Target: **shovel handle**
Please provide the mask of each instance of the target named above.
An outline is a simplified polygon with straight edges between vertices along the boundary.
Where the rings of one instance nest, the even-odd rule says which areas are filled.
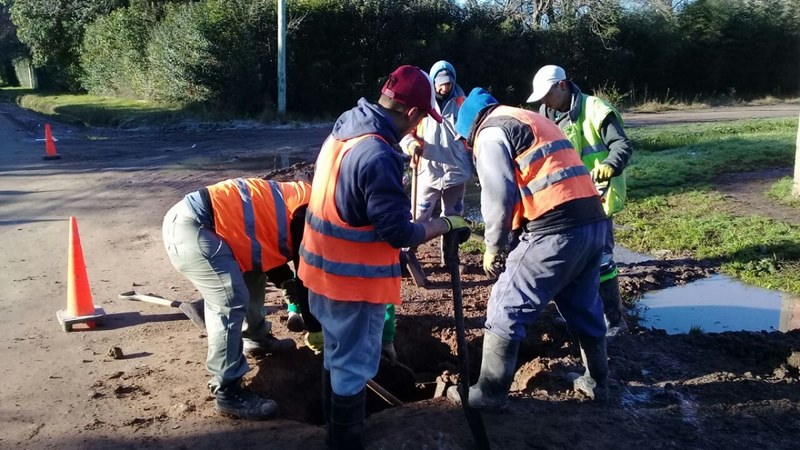
[[[411,194],[412,208],[412,221],[415,222],[417,221],[417,205],[418,177],[419,157],[415,155],[412,157],[412,161],[416,157],[416,163],[414,164],[412,178]]]
[[[161,305],[165,306],[176,307],[180,306],[180,302],[175,301],[152,295],[142,294],[135,291],[128,291],[118,295],[120,299],[135,301],[139,301]]]

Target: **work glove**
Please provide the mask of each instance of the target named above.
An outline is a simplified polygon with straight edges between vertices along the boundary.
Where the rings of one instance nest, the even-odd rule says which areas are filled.
[[[413,168],[417,166],[420,158],[423,153],[423,149],[421,145],[418,141],[414,140],[406,147],[406,152],[411,158],[409,165]]]
[[[505,259],[504,255],[491,252],[487,250],[484,254],[483,263],[483,268],[485,273],[489,278],[493,279],[497,279],[501,273],[505,270]]]
[[[463,217],[456,215],[447,216],[442,218],[448,223],[448,228],[447,232],[454,230],[469,229],[469,225]]]
[[[601,164],[596,159],[594,168],[590,172],[592,179],[595,183],[604,183],[608,181],[613,177],[614,173],[614,169],[610,165],[606,164]]]
[[[397,356],[396,351],[394,347],[393,342],[383,342],[381,352],[383,357],[385,357],[389,362],[394,363],[397,361]]]
[[[421,144],[417,140],[411,141],[406,148],[406,152],[409,156],[414,157],[414,156],[419,157],[423,154],[423,149]]]
[[[324,338],[322,330],[317,332],[309,332],[305,335],[304,340],[307,347],[311,350],[317,355],[322,353],[324,348]]]

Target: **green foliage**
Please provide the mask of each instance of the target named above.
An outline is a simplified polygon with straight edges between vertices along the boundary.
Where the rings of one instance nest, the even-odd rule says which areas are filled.
[[[705,333],[704,332],[701,325],[691,325],[691,326],[687,334],[693,336],[697,336],[702,335]]]
[[[145,98],[147,91],[147,70],[146,51],[151,28],[153,27],[152,12],[145,3],[137,2],[128,7],[115,10],[109,14],[98,19],[86,28],[81,54],[81,63],[84,73],[81,79],[83,86],[90,94],[134,98]]]
[[[202,5],[194,4],[171,6],[167,8],[164,19],[153,28],[146,52],[150,83],[147,97],[159,101],[170,101],[190,103],[203,103],[209,101],[212,95],[209,88],[201,82],[203,74],[202,62],[207,54],[210,44],[196,25],[203,17]]]
[[[14,73],[13,63],[15,59],[23,56],[26,54],[24,46],[20,43],[17,37],[15,28],[11,20],[9,7],[0,0],[0,85],[16,85],[18,81]]]
[[[459,84],[467,90],[475,86],[487,87],[503,104],[523,105],[529,93],[532,73],[543,64],[559,63],[586,92],[596,91],[618,105],[633,101],[644,91],[644,99],[721,94],[735,99],[768,94],[783,96],[800,92],[800,67],[790,55],[800,54],[800,3],[789,0],[696,0],[668,17],[652,8],[629,9],[614,1],[580,5],[572,3],[536,14],[524,9],[502,11],[484,2],[462,3],[450,0],[288,0],[289,24],[287,47],[287,105],[294,113],[337,114],[363,96],[373,99],[387,74],[399,64],[411,63],[426,69],[438,59],[447,59],[457,67]],[[0,0],[10,8],[20,41],[30,48],[44,84],[78,87],[77,79],[90,92],[174,101],[253,115],[275,108],[277,47],[276,2],[272,0],[178,0],[155,2],[144,0]]]
[[[35,66],[46,68],[43,79],[51,85],[78,89],[80,72],[79,57],[84,28],[96,18],[105,15],[124,2],[121,0],[7,0],[11,5],[12,20],[16,26],[19,40],[29,47]]]
[[[681,48],[674,75],[670,81],[685,90],[697,92],[721,91],[736,95],[774,92],[789,86],[796,87],[800,74],[798,64],[785,65],[776,62],[800,53],[800,2],[781,0],[698,0],[687,4],[678,17],[677,29],[682,37]]]

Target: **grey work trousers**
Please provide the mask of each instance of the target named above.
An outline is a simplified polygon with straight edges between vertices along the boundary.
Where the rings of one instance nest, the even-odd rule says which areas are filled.
[[[456,185],[443,189],[434,188],[429,186],[418,186],[417,198],[411,200],[416,202],[416,208],[417,214],[415,219],[419,222],[424,222],[431,219],[436,205],[441,200],[441,204],[442,216],[458,215],[461,216],[464,210],[464,199],[466,183]]]
[[[213,231],[201,224],[186,201],[182,200],[171,208],[164,217],[162,229],[164,243],[172,265],[191,282],[204,298],[205,318],[208,337],[207,368],[212,375],[209,386],[214,393],[219,387],[238,381],[249,369],[243,353],[243,338],[257,341],[269,335],[271,331],[270,323],[266,321],[264,304],[266,275],[260,272],[242,272],[229,246]]]

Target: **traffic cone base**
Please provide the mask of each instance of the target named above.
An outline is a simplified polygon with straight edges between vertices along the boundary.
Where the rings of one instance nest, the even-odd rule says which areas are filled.
[[[104,324],[105,311],[101,308],[95,308],[93,314],[81,316],[72,316],[65,310],[57,310],[57,318],[62,328],[65,332],[71,332],[73,324],[82,323],[86,323],[89,329],[95,326]]]

